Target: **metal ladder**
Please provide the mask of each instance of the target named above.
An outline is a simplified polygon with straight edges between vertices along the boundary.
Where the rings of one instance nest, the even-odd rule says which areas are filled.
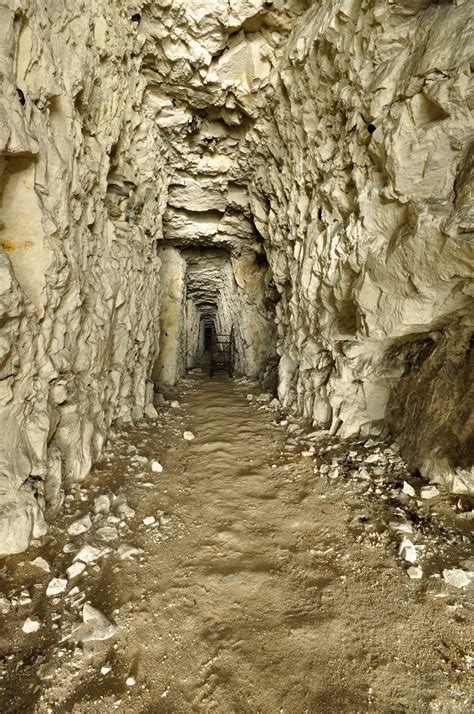
[[[233,377],[234,372],[235,346],[234,331],[232,327],[230,335],[224,335],[213,332],[209,354],[209,375],[212,379],[215,371],[219,370],[228,372],[229,377]]]

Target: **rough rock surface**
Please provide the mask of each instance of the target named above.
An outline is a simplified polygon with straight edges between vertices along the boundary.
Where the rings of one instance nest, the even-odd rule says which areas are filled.
[[[461,493],[473,489],[472,356],[473,309],[472,264],[472,90],[470,66],[472,4],[461,0],[451,3],[361,0],[275,0],[114,2],[110,0],[39,5],[31,0],[7,0],[0,8],[0,308],[2,320],[0,374],[0,554],[18,552],[43,533],[62,503],[64,486],[83,479],[102,450],[111,426],[140,418],[152,399],[153,381],[170,386],[202,356],[205,325],[236,333],[237,372],[271,380],[271,367],[279,353],[279,393],[282,403],[338,437],[394,433],[411,468]]]
[[[400,439],[405,457],[429,479],[444,481],[459,493],[473,488],[473,391],[472,387],[473,273],[472,183],[473,91],[469,66],[472,44],[472,3],[325,1],[312,5],[298,20],[277,70],[271,75],[272,93],[242,150],[252,172],[251,206],[257,227],[265,240],[266,251],[281,299],[277,307],[281,399],[319,425],[341,436],[383,433],[389,427]]]
[[[0,197],[0,285],[1,337],[0,428],[2,435],[0,462],[0,554],[22,551],[30,539],[44,533],[43,512],[54,514],[61,502],[64,483],[83,479],[100,452],[113,419],[129,420],[143,413],[147,380],[156,351],[159,326],[159,265],[154,240],[160,235],[163,183],[159,132],[142,107],[144,85],[135,53],[139,43],[130,19],[133,4],[97,0],[92,14],[90,4],[36,3],[23,0],[0,6]]]

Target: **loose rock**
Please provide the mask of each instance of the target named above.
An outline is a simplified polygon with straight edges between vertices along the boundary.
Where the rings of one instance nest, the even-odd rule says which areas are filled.
[[[41,557],[37,557],[32,561],[31,562],[32,565],[36,567],[41,569],[46,572],[50,572],[51,569],[49,564],[45,559]]]
[[[0,597],[0,614],[4,615],[9,613],[11,609],[11,604],[9,599],[5,597]]]
[[[109,639],[114,636],[118,627],[109,621],[104,614],[86,602],[83,607],[83,622],[88,624],[90,626],[83,635],[82,633],[79,639],[83,642],[100,641]]]
[[[41,621],[35,616],[27,618],[22,627],[23,632],[28,634],[36,632],[41,628]]]
[[[471,579],[468,574],[464,570],[457,568],[452,569],[445,569],[442,574],[444,581],[448,584],[460,589],[464,588],[470,585]]]
[[[430,486],[425,486],[421,488],[420,493],[421,498],[426,500],[431,499],[439,495],[439,490],[433,485],[428,485]]]
[[[90,545],[86,543],[74,557],[74,561],[80,560],[85,563],[90,563],[94,562],[109,552],[109,548],[103,548]]]
[[[68,533],[73,536],[77,536],[89,531],[92,526],[92,522],[90,517],[91,516],[87,515],[82,518],[78,520],[71,524],[68,528]]]
[[[108,514],[110,510],[110,497],[104,494],[97,497],[94,501],[94,514]]]
[[[144,410],[144,413],[147,418],[151,420],[155,420],[158,419],[158,414],[153,404],[147,404]]]
[[[408,482],[404,481],[403,484],[402,492],[407,495],[411,497],[415,497],[416,495],[415,489],[411,486]]]
[[[408,539],[403,539],[400,545],[399,549],[399,553],[404,560],[411,563],[415,563],[417,559],[417,553],[414,544]]]
[[[420,579],[422,578],[423,572],[421,566],[410,566],[407,570],[407,575],[412,579]]]
[[[67,579],[53,578],[49,583],[46,590],[46,596],[51,597],[60,594],[66,590],[68,583]]]
[[[70,580],[78,576],[84,571],[86,567],[85,562],[77,561],[68,567],[66,571],[67,575]]]

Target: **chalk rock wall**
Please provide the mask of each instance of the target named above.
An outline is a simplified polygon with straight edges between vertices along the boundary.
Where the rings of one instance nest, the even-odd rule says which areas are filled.
[[[281,400],[318,424],[340,435],[395,433],[409,462],[429,479],[444,481],[457,492],[474,488],[472,401],[473,262],[472,165],[474,96],[470,68],[473,43],[471,2],[321,0],[300,16],[277,68],[271,75],[272,92],[240,150],[251,172],[251,205],[256,225],[262,236],[280,297],[277,312]]]
[[[44,533],[46,520],[60,507],[64,483],[82,479],[101,450],[112,421],[139,418],[151,396],[147,383],[159,333],[159,263],[154,242],[161,234],[161,218],[164,208],[163,158],[156,126],[141,106],[145,83],[140,73],[140,44],[132,15],[137,11],[133,3],[105,0],[37,3],[32,0],[13,0],[0,5],[0,310],[1,314],[0,361],[0,555],[23,550],[31,538]]]

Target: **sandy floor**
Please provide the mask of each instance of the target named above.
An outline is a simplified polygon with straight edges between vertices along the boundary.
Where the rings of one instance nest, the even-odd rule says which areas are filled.
[[[293,419],[289,428],[271,423],[284,416],[247,398],[250,386],[218,378],[210,382],[195,376],[182,383],[178,408],[161,408],[158,424],[144,424],[120,434],[108,456],[73,495],[45,543],[7,561],[1,573],[0,592],[11,600],[25,590],[32,603],[15,603],[10,613],[0,617],[0,712],[183,712],[289,714],[345,712],[469,712],[473,706],[470,641],[473,584],[462,590],[446,584],[439,573],[469,557],[468,521],[453,509],[458,499],[442,495],[425,503],[399,493],[404,477],[418,489],[422,483],[406,475],[395,454],[382,444],[380,462],[368,460],[362,477],[353,476],[371,452],[362,443],[338,444],[333,439],[315,440],[316,455],[301,455],[309,443]],[[75,578],[58,598],[46,597],[45,588],[53,576],[62,577],[84,543],[107,546],[111,550]],[[118,626],[115,636],[103,642],[80,642],[83,600],[88,601]],[[93,515],[94,497],[112,492],[136,512],[134,517],[109,517],[108,525],[118,530],[118,537],[100,542],[104,516]],[[410,519],[424,576],[411,581],[398,551],[401,536],[388,524]],[[87,533],[74,537],[63,534],[68,525],[90,512],[95,523]],[[26,634],[20,629],[27,617],[37,615],[42,625],[38,632]],[[52,565],[47,574],[30,563],[39,554]],[[118,548],[125,543],[142,551],[121,559]],[[318,468],[325,463],[340,470],[330,478]],[[163,464],[163,473],[151,472],[152,458]],[[185,429],[196,434],[193,442],[182,439]],[[154,516],[154,523],[144,524],[146,516]]]

